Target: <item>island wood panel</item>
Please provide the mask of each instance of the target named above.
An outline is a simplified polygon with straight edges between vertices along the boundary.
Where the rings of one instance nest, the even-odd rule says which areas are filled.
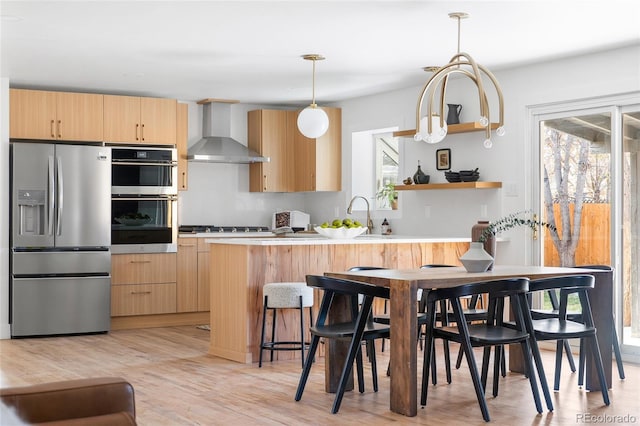
[[[308,274],[321,275],[329,271],[344,271],[354,266],[379,266],[398,269],[416,268],[426,263],[439,263],[459,265],[458,257],[468,249],[469,243],[444,243],[392,243],[346,244],[282,245],[264,245],[210,244],[209,258],[210,262],[211,325],[212,331],[209,353],[239,362],[254,362],[258,360],[262,321],[263,301],[262,287],[268,282],[305,282]],[[286,340],[299,340],[299,314],[297,310],[280,310],[278,314],[276,336],[286,336]],[[297,351],[281,351],[275,353],[274,359],[289,359],[301,356]],[[314,315],[318,312],[322,293],[316,290],[314,304]],[[376,312],[381,312],[383,305],[382,301],[375,305]],[[267,331],[271,326],[271,315],[267,315]]]
[[[248,308],[247,301],[248,288],[250,288],[249,275],[248,251],[246,246],[232,245],[216,245],[211,248],[210,255],[211,266],[210,271],[211,293],[211,303],[210,318],[211,336],[209,354],[244,363],[252,362],[252,353],[247,351],[248,339],[248,319],[251,315]]]

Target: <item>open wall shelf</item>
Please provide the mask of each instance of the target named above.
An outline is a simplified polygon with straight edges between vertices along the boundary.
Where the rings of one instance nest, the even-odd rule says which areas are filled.
[[[447,134],[465,133],[470,132],[483,131],[486,129],[478,122],[467,122],[469,123],[464,123],[447,125]],[[393,132],[393,137],[409,137],[413,138],[416,132],[416,129],[412,129],[408,130],[397,131]],[[495,129],[498,127],[498,123],[491,123],[491,129]]]
[[[393,186],[397,191],[418,190],[430,190],[453,189],[493,189],[502,187],[502,182],[491,182],[478,181],[474,182],[467,182],[445,183],[423,184],[399,185]]]

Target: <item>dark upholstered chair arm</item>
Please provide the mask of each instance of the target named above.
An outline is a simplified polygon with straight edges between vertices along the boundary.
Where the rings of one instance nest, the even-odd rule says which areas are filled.
[[[134,390],[131,384],[120,378],[107,377],[72,380],[19,387],[0,389],[0,398],[6,407],[11,407],[19,418],[27,423],[64,422],[64,424],[78,424],[95,425],[103,425],[135,424],[135,407]]]

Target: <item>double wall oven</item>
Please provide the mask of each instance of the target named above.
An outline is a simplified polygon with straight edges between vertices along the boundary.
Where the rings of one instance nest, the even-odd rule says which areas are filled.
[[[177,248],[177,150],[173,148],[137,147],[112,147],[112,163],[111,240],[113,253],[140,253],[175,252]]]

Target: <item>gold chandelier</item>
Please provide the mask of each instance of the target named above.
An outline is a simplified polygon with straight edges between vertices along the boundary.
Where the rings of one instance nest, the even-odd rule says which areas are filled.
[[[504,122],[503,97],[501,89],[494,75],[486,68],[478,63],[468,54],[460,51],[460,20],[468,17],[468,13],[460,12],[449,13],[449,17],[458,21],[458,51],[447,64],[437,69],[421,90],[416,109],[416,133],[413,138],[417,141],[424,141],[428,143],[438,143],[446,136],[447,129],[444,117],[444,110],[446,90],[448,79],[451,74],[461,74],[471,79],[477,85],[480,108],[480,117],[478,121],[481,126],[485,128],[486,138],[483,145],[490,149],[492,145],[491,136],[492,127],[496,127],[496,135],[501,136],[505,135]],[[494,86],[497,93],[499,105],[499,120],[497,124],[492,124],[489,105],[481,73],[486,75]],[[439,108],[434,113],[434,97],[439,88],[440,98]],[[427,115],[422,118],[422,107],[425,97],[428,97]]]

